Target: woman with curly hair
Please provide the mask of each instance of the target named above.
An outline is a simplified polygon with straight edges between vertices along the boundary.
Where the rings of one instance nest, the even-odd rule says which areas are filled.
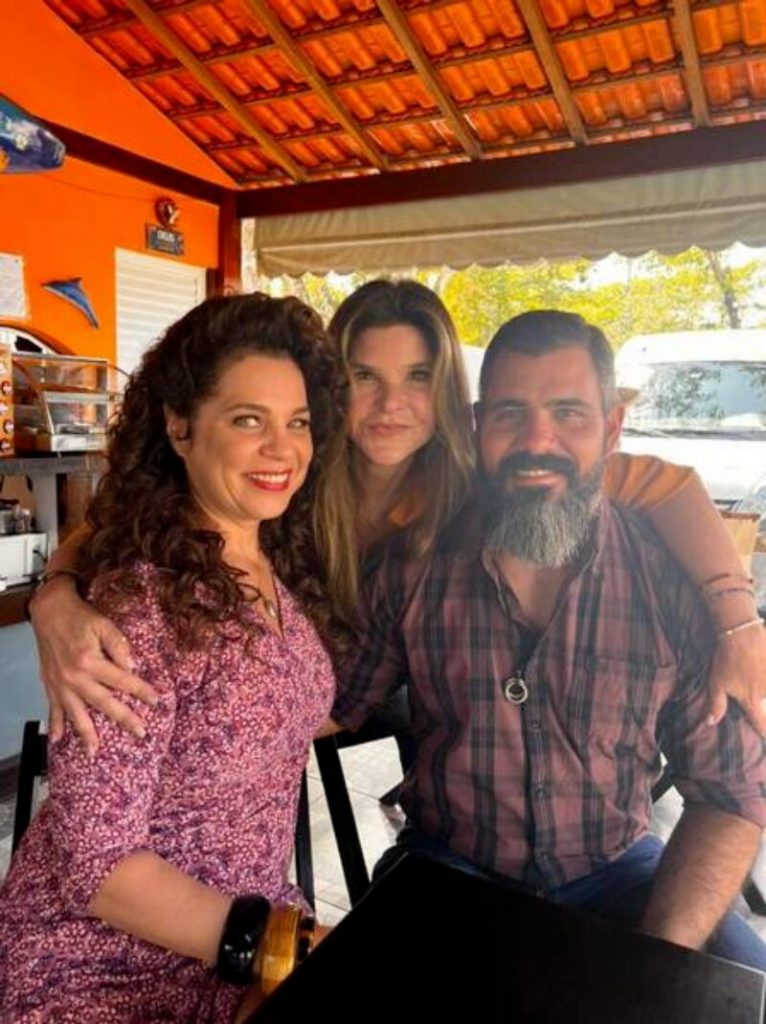
[[[251,982],[273,935],[299,923],[306,901],[287,881],[300,781],[312,737],[327,715],[335,687],[329,652],[342,651],[350,633],[350,591],[355,550],[339,522],[352,522],[344,506],[344,373],[316,315],[298,300],[254,296],[207,300],[176,323],[147,354],[128,388],[110,439],[107,469],[88,513],[90,533],[79,548],[78,578],[92,605],[113,618],[131,645],[136,670],[156,691],[140,740],[98,715],[99,750],[90,757],[70,728],[50,752],[50,794],[14,858],[0,901],[0,1019],[112,1022],[129,1020],[232,1021],[243,993],[238,984]]]

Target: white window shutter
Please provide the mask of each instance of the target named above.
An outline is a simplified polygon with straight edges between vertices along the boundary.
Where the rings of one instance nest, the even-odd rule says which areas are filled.
[[[206,275],[205,268],[178,263],[165,259],[125,250],[116,249],[117,350],[116,364],[128,374],[136,368],[145,350],[160,337],[168,326],[206,297]]]

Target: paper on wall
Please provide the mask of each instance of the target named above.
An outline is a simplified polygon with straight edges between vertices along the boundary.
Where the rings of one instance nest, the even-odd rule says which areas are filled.
[[[27,298],[25,285],[23,257],[18,255],[0,253],[0,317],[4,317],[25,320],[28,316]]]

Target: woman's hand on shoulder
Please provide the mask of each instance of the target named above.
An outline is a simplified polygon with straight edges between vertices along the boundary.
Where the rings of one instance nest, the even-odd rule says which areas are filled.
[[[766,628],[755,625],[727,636],[720,637],[717,643],[711,667],[710,680],[711,695],[709,724],[716,725],[725,717],[729,697],[737,700],[760,735],[766,738]]]
[[[152,687],[133,673],[129,644],[117,627],[78,596],[70,581],[56,579],[47,583],[31,602],[30,615],[38,646],[41,676],[50,702],[49,736],[55,741],[62,735],[65,719],[69,720],[91,755],[98,747],[98,736],[88,710],[94,707],[138,737],[145,733],[141,719],[119,698],[119,694],[130,694],[150,705],[156,702],[156,695]]]

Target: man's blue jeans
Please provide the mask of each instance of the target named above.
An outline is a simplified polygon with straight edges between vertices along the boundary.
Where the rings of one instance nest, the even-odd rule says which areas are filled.
[[[664,846],[654,835],[646,835],[617,860],[587,876],[561,886],[547,893],[547,898],[563,905],[572,906],[632,926],[638,925],[649,898],[654,877]],[[733,911],[729,912],[706,944],[706,953],[766,972],[766,946],[740,915]],[[527,888],[512,879],[507,880],[489,874],[471,862],[431,839],[405,827],[396,846],[385,852],[375,869],[376,878],[395,864],[403,853],[412,852],[467,872],[513,888]]]

